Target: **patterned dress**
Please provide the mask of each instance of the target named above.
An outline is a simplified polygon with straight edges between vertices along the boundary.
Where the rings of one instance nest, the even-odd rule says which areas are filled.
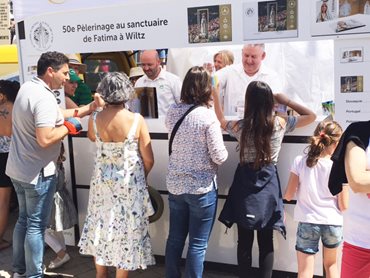
[[[102,142],[96,128],[96,113],[93,117],[96,139],[97,151],[94,170],[91,181],[87,215],[79,244],[81,254],[93,255],[98,265],[111,266],[128,270],[143,269],[155,263],[152,253],[149,232],[149,221],[148,217],[154,213],[150,200],[145,178],[143,162],[139,152],[138,141],[135,136],[139,118],[139,114],[135,114],[135,118],[126,140],[122,142]]]
[[[11,141],[10,137],[6,136],[0,136],[0,153],[8,153],[9,151],[10,143],[10,139]]]

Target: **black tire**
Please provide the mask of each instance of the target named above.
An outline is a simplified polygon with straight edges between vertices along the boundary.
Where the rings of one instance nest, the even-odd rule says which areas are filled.
[[[154,208],[154,214],[149,217],[149,222],[152,223],[156,221],[162,216],[164,208],[164,205],[163,200],[161,195],[156,189],[151,186],[148,186],[148,190],[153,208]]]

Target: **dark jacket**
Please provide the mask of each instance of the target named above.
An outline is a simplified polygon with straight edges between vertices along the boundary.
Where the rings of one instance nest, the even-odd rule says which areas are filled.
[[[370,121],[365,122],[359,122],[353,123],[347,127],[340,140],[336,149],[331,158],[333,162],[333,164],[329,178],[329,189],[332,194],[336,195],[342,191],[342,184],[348,182],[345,171],[345,166],[344,161],[346,149],[348,142],[352,141],[358,146],[365,150],[369,144],[370,132]]]
[[[247,229],[259,230],[267,228],[279,230],[285,239],[286,231],[285,226],[283,221],[284,215],[281,189],[276,167],[274,164],[270,164],[257,171],[246,165],[239,164],[234,175],[234,179],[224,206],[218,219],[229,228],[235,223],[242,226]]]

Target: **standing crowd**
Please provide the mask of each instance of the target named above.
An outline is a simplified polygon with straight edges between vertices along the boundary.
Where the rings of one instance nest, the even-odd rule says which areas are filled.
[[[214,56],[216,71],[211,73],[208,67],[195,66],[189,69],[182,83],[177,76],[162,69],[157,50],[145,50],[141,56],[141,70],[135,69],[129,76],[119,72],[108,72],[100,82],[93,97],[87,103],[74,105],[72,100],[77,88],[86,86],[78,75],[84,70],[82,64],[59,52],[45,52],[38,60],[36,77],[21,85],[0,80],[0,167],[0,226],[0,249],[11,245],[2,238],[6,226],[10,187],[14,185],[19,205],[19,216],[13,234],[13,277],[48,277],[43,272],[44,240],[55,252],[57,257],[49,263],[49,268],[57,268],[69,260],[62,232],[78,223],[65,186],[62,139],[69,134],[78,134],[82,129],[80,118],[89,115],[87,136],[97,147],[94,169],[91,178],[88,208],[79,243],[80,253],[94,257],[97,278],[108,277],[108,267],[116,267],[116,278],[128,277],[129,271],[146,268],[155,263],[149,235],[149,216],[154,213],[146,180],[154,164],[154,157],[148,128],[143,117],[130,111],[130,102],[135,96],[134,87],[155,87],[158,100],[159,117],[164,117],[169,136],[169,161],[166,178],[169,207],[169,228],[165,251],[166,278],[181,278],[181,258],[188,237],[184,278],[201,278],[209,238],[216,218],[229,228],[235,223],[237,228],[238,277],[252,277],[252,248],[256,232],[259,251],[258,277],[272,277],[274,258],[273,230],[286,237],[283,200],[298,199],[293,216],[298,223],[296,245],[298,265],[298,277],[313,277],[314,256],[318,251],[320,238],[323,244],[324,266],[327,277],[339,277],[337,254],[344,235],[341,277],[370,278],[370,239],[368,235],[370,200],[370,152],[368,148],[370,136],[370,122],[353,123],[344,132],[336,121],[324,121],[318,124],[304,154],[294,158],[286,191],[282,192],[277,166],[280,151],[285,134],[316,121],[315,113],[282,93],[282,84],[277,74],[263,65],[266,54],[264,44],[248,44],[243,47],[241,64],[233,64],[234,58],[228,51],[221,51]],[[217,215],[217,168],[227,160],[228,153],[223,140],[222,130],[237,139],[239,160],[226,201],[219,215]],[[58,106],[54,91],[64,86],[67,93],[66,110]],[[238,120],[229,120],[229,116],[238,116]],[[288,115],[286,108],[295,112]]]

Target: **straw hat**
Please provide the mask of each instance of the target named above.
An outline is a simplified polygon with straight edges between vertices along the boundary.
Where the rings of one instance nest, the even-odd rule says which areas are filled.
[[[130,69],[129,78],[138,77],[140,77],[144,75],[144,72],[142,68],[140,67],[133,67]]]
[[[66,56],[67,56],[69,60],[69,64],[77,65],[79,66],[78,68],[80,73],[82,73],[82,74],[86,72],[87,66],[87,65],[80,62],[80,57],[79,59],[78,55],[74,54],[66,54]]]

